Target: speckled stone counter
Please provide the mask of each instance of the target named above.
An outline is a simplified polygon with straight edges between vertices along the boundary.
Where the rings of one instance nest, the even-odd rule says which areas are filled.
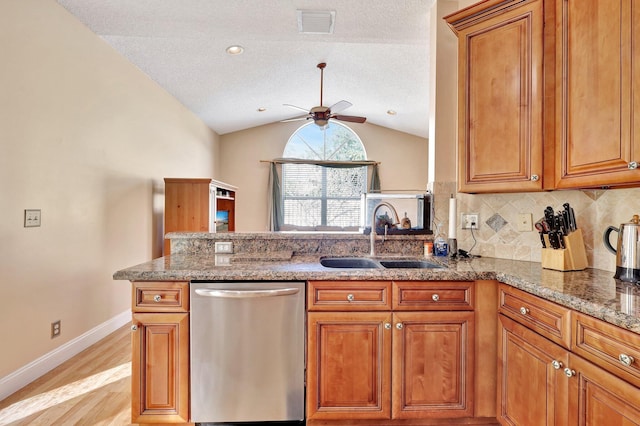
[[[114,275],[115,280],[159,281],[166,280],[227,280],[231,281],[256,280],[497,280],[517,288],[640,334],[640,285],[622,283],[613,279],[612,272],[593,269],[576,272],[560,272],[543,269],[539,263],[487,258],[452,261],[446,258],[430,258],[446,267],[439,269],[338,269],[322,267],[319,262],[322,254],[297,254],[289,249],[258,253],[245,252],[229,255],[178,253],[118,271]]]

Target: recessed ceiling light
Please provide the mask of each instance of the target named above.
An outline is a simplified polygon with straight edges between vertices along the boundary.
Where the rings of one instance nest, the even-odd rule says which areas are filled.
[[[264,107],[260,107],[256,110],[259,112],[265,112],[266,110],[266,108]]]
[[[395,115],[398,113],[394,110],[390,109],[388,111],[387,109],[387,114],[390,115]]]
[[[243,53],[244,49],[242,46],[238,45],[233,45],[226,48],[226,52],[230,55],[238,55]]]

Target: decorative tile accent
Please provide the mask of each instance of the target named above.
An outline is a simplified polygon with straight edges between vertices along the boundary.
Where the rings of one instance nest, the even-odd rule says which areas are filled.
[[[508,223],[504,218],[497,213],[494,213],[490,218],[485,221],[486,224],[497,233],[498,232]]]

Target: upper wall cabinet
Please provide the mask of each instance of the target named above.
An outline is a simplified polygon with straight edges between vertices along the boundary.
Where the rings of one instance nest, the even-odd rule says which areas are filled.
[[[512,0],[508,1],[486,0],[444,18],[458,36],[458,188],[460,192],[511,192],[538,191],[543,189],[544,155],[543,131],[545,123],[543,118],[544,92],[544,17],[542,0]]]
[[[640,184],[640,121],[640,22],[640,3],[636,0],[562,0],[556,2],[556,55],[557,77],[562,76],[561,84],[557,84],[556,165],[556,188],[599,187]]]

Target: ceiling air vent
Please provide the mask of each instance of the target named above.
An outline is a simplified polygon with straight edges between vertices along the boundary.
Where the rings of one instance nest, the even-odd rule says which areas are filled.
[[[336,11],[297,10],[297,17],[299,33],[308,34],[332,34],[334,30],[335,15]]]

